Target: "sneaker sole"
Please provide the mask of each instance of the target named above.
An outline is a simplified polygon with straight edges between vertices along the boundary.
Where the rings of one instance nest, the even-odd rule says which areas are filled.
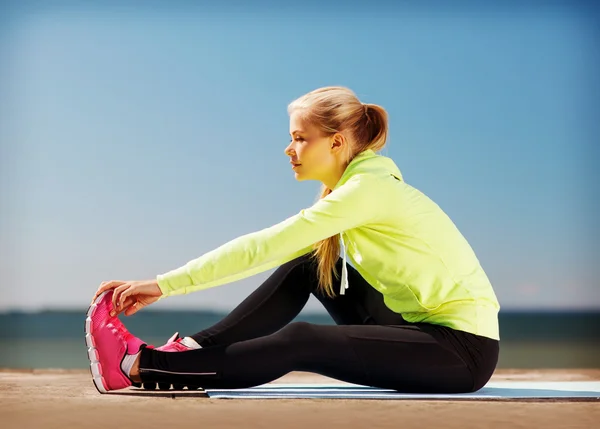
[[[177,384],[149,382],[145,383],[133,383],[133,387],[139,388],[143,388],[145,390],[159,390],[163,391],[170,390],[178,391],[189,390],[187,391],[194,390],[202,390],[204,389],[200,386]]]
[[[97,303],[109,292],[106,291],[99,295],[96,299],[90,306],[86,314],[86,318],[84,326],[85,337],[85,341],[87,348],[88,359],[90,360],[90,370],[94,384],[99,393],[105,394],[109,391],[106,383],[103,377],[102,370],[99,360],[97,351],[95,346],[95,342],[92,335],[92,317],[97,308]]]

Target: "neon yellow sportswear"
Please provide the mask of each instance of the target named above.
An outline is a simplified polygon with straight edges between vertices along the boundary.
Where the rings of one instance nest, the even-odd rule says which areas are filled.
[[[441,208],[421,192],[404,182],[399,169],[391,158],[366,150],[355,157],[348,166],[331,194],[283,221],[265,229],[238,237],[174,270],[156,277],[164,297],[179,294],[184,294],[240,280],[281,265],[311,251],[314,243],[340,233],[344,260],[348,256],[356,269],[370,285],[383,294],[385,304],[409,322],[423,322],[437,324],[499,340],[498,312],[500,307],[490,282],[469,244]],[[343,269],[340,294],[348,287],[347,270]]]

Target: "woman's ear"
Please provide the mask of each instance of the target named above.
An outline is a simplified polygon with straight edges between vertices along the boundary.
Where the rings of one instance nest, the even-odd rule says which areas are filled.
[[[336,133],[332,136],[331,141],[331,147],[334,151],[338,151],[343,148],[345,144],[347,144],[346,138],[340,133]]]

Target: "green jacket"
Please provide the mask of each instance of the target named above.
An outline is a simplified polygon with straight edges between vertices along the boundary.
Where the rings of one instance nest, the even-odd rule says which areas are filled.
[[[498,313],[500,307],[490,282],[469,244],[441,208],[421,192],[404,182],[399,170],[392,159],[368,150],[356,156],[348,166],[331,194],[307,208],[275,225],[234,239],[175,270],[156,276],[164,297],[179,294],[184,294],[236,281],[276,267],[311,251],[315,242],[340,234],[344,262],[348,256],[352,264],[368,283],[383,295],[385,304],[409,322],[423,322],[437,324],[499,340]],[[341,294],[348,286],[346,264],[343,264]]]

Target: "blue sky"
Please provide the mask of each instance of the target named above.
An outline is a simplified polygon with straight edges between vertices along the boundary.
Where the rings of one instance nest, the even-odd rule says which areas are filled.
[[[44,7],[6,6],[0,22],[0,187],[0,309],[80,308],[85,306],[102,280],[149,278],[179,266],[237,236],[267,227],[314,203],[318,182],[296,182],[283,151],[289,142],[287,104],[304,93],[321,86],[344,85],[354,90],[362,101],[383,105],[390,114],[390,138],[383,154],[395,159],[407,182],[429,195],[448,213],[472,245],[489,276],[504,309],[600,308],[598,254],[598,146],[599,68],[595,24],[588,9],[558,2],[542,7],[408,7],[374,2],[361,6],[285,6],[193,6],[183,1],[167,6],[74,6],[71,1]],[[156,308],[232,308],[273,271],[235,283],[162,301]],[[312,299],[307,309],[320,309]]]

